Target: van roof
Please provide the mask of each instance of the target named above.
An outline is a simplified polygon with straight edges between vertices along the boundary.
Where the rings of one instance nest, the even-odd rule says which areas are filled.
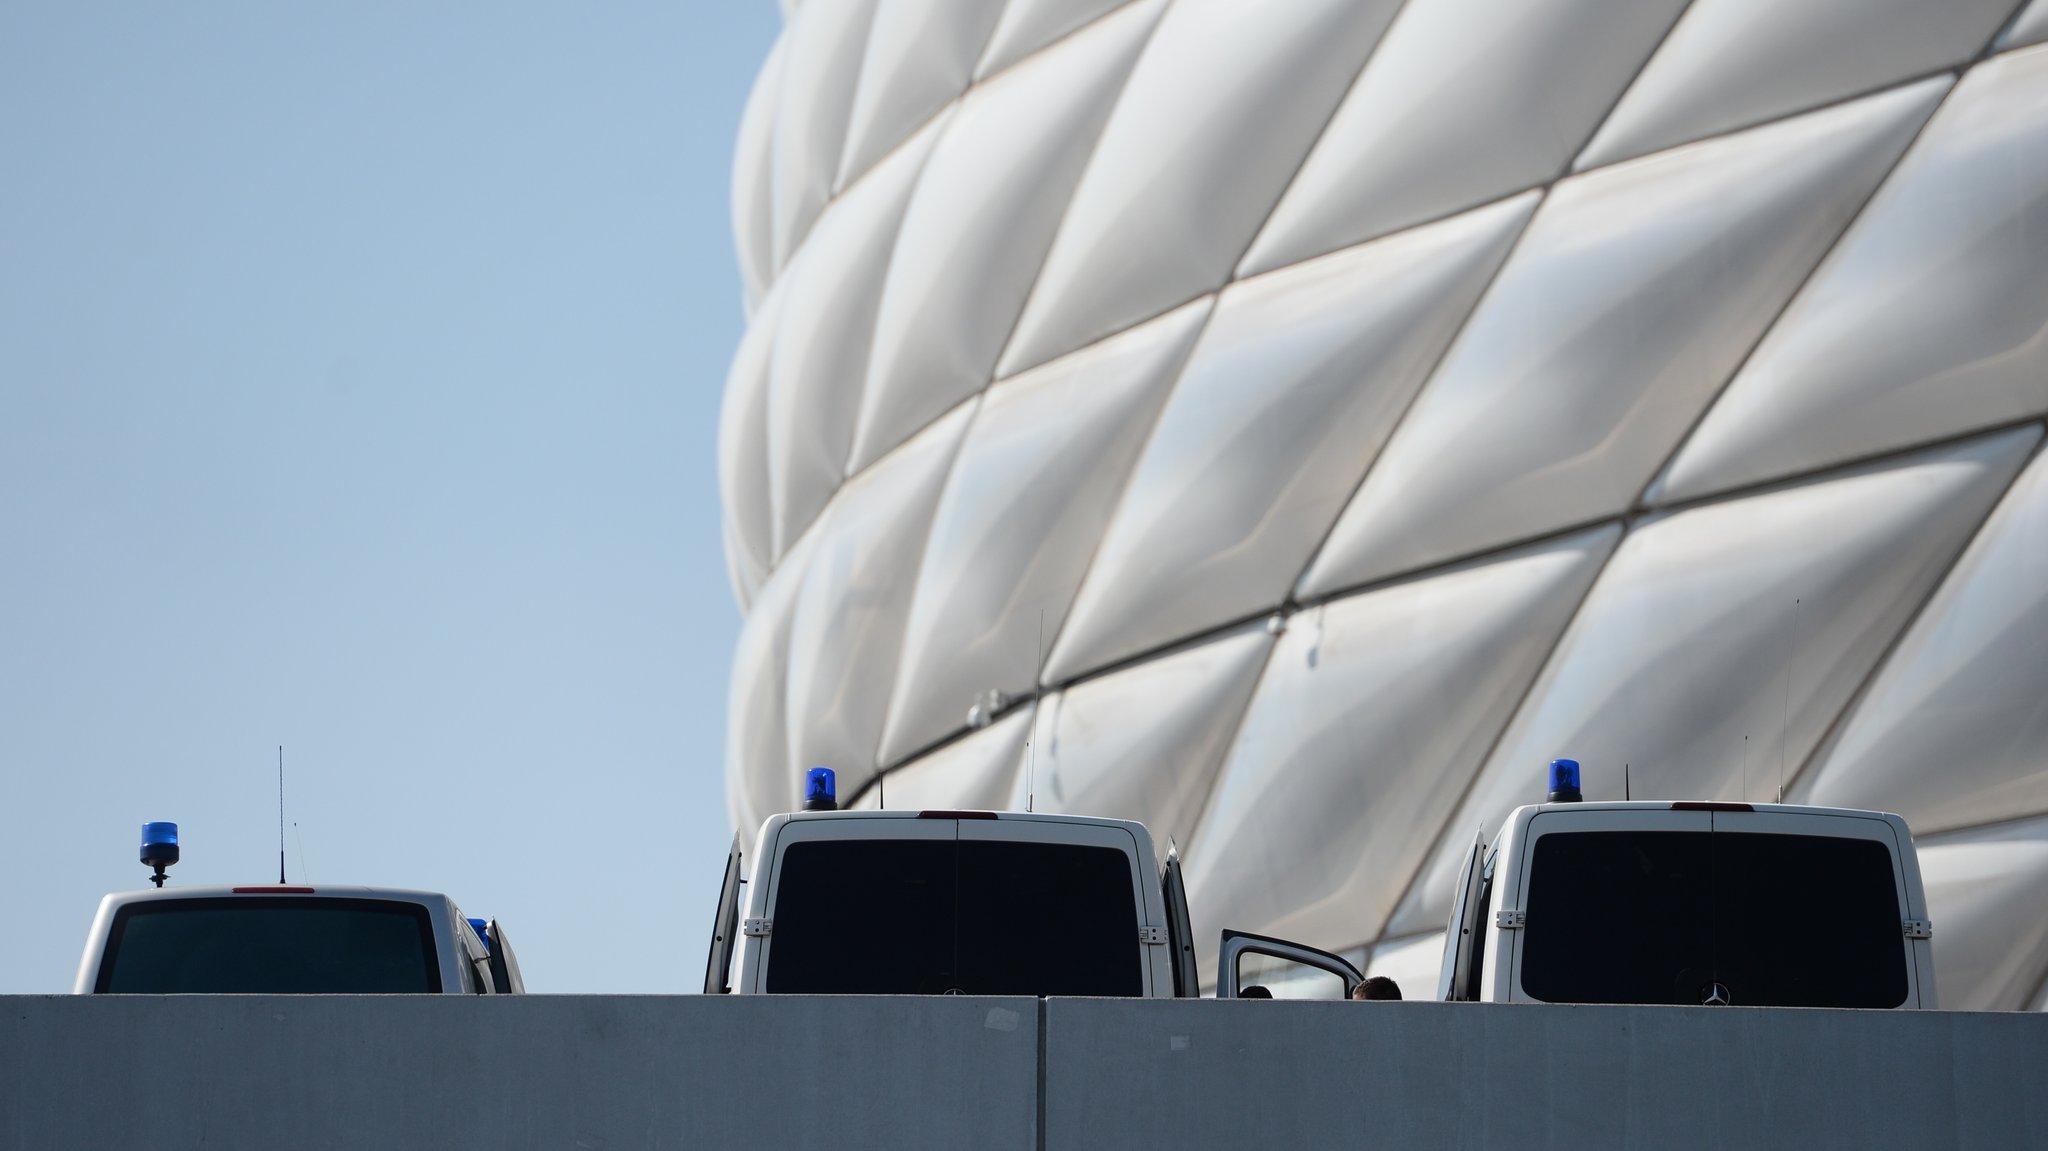
[[[120,904],[204,898],[241,897],[253,899],[280,895],[364,899],[385,899],[405,902],[430,903],[449,900],[444,893],[417,890],[355,885],[319,884],[268,884],[213,885],[143,889],[110,893],[105,897],[107,902]]]
[[[1546,803],[1529,805],[1521,809],[1533,813],[1585,811],[1656,811],[1679,810],[1747,811],[1763,814],[1846,817],[1903,821],[1901,816],[1891,813],[1871,810],[1786,804],[1708,800],[1658,799],[1635,801],[1591,801],[1571,803]]]
[[[869,809],[843,810],[828,811],[798,811],[785,814],[791,820],[882,819],[961,818],[1090,825],[1144,830],[1144,825],[1137,821],[1105,817],[1054,813],[942,809]]]

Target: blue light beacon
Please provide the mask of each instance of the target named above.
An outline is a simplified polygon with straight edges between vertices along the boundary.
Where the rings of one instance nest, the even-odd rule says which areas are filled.
[[[802,811],[837,811],[836,794],[836,776],[832,768],[819,766],[807,770]]]
[[[1576,760],[1565,758],[1551,760],[1549,767],[1549,791],[1545,801],[1555,803],[1576,803],[1582,800],[1580,785],[1580,764]]]
[[[142,827],[142,839],[140,853],[140,862],[154,869],[153,882],[158,889],[165,885],[165,870],[179,861],[180,855],[177,824],[173,822],[147,822]]]

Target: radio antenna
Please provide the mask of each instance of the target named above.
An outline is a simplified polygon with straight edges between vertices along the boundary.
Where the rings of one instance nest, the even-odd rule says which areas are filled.
[[[1742,792],[1741,797],[1743,801],[1748,801],[1747,786],[1747,751],[1749,743],[1749,736],[1745,733],[1742,756]]]
[[[1625,762],[1624,767],[1624,780],[1625,802],[1632,799],[1630,780],[1629,763]]]
[[[1034,811],[1035,797],[1035,764],[1036,728],[1039,722],[1044,660],[1043,637],[1044,610],[1041,606],[1038,613],[1037,638],[1034,654],[1035,666],[1033,685],[1033,709],[1028,722],[1027,733],[1027,813]]]
[[[278,882],[280,886],[286,885],[285,860],[284,808],[284,748],[278,744],[278,821],[279,843],[279,877]]]
[[[1789,709],[1791,689],[1791,675],[1798,648],[1798,629],[1801,599],[1795,598],[1793,608],[1793,618],[1785,671],[1785,685],[1781,726],[1781,753],[1775,802],[1782,804],[1784,800],[1783,789],[1786,759],[1789,746]]]
[[[878,775],[876,780],[878,793],[877,810],[886,809],[886,772]]]

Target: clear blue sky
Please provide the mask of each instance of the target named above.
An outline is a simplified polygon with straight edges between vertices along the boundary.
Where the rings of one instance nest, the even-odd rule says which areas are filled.
[[[135,851],[143,820],[181,823],[184,884],[275,880],[275,746],[286,745],[291,878],[431,888],[505,921],[533,990],[673,992],[697,987],[728,832],[721,774],[728,665],[740,618],[725,574],[716,490],[716,421],[727,362],[744,326],[728,210],[732,142],[752,78],[781,25],[774,0],[572,4],[13,3],[0,5],[0,907],[0,993],[66,992],[98,897],[145,882]]]

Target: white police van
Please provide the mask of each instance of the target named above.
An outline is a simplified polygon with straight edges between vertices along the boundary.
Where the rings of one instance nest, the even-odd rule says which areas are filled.
[[[1167,997],[1199,996],[1201,989],[1179,861],[1171,851],[1160,861],[1146,827],[1134,821],[1071,815],[949,810],[837,810],[829,768],[810,771],[804,811],[769,817],[753,843],[751,879],[743,873],[745,852],[736,834],[718,906],[704,982],[704,992]],[[1274,972],[1313,949],[1238,932],[1224,932],[1225,971]],[[1352,972],[1282,984],[1290,995],[1342,998],[1358,977]],[[1235,978],[1220,981],[1219,997],[1235,997],[1241,985]]]
[[[74,985],[75,993],[264,993],[360,993],[512,994],[525,990],[518,964],[501,924],[466,917],[448,896],[430,892],[354,886],[272,884],[164,889],[163,873],[179,856],[176,824],[145,824],[141,860],[155,869],[155,889],[108,894],[102,901],[87,940]]]
[[[1670,801],[1580,802],[1578,763],[1560,759],[1551,765],[1550,802],[1514,809],[1490,844],[1477,841],[1463,865],[1448,926],[1437,997],[1443,1000],[1934,1009],[1937,1005],[1930,923],[1912,835],[1899,815],[1879,812],[1771,804]]]

